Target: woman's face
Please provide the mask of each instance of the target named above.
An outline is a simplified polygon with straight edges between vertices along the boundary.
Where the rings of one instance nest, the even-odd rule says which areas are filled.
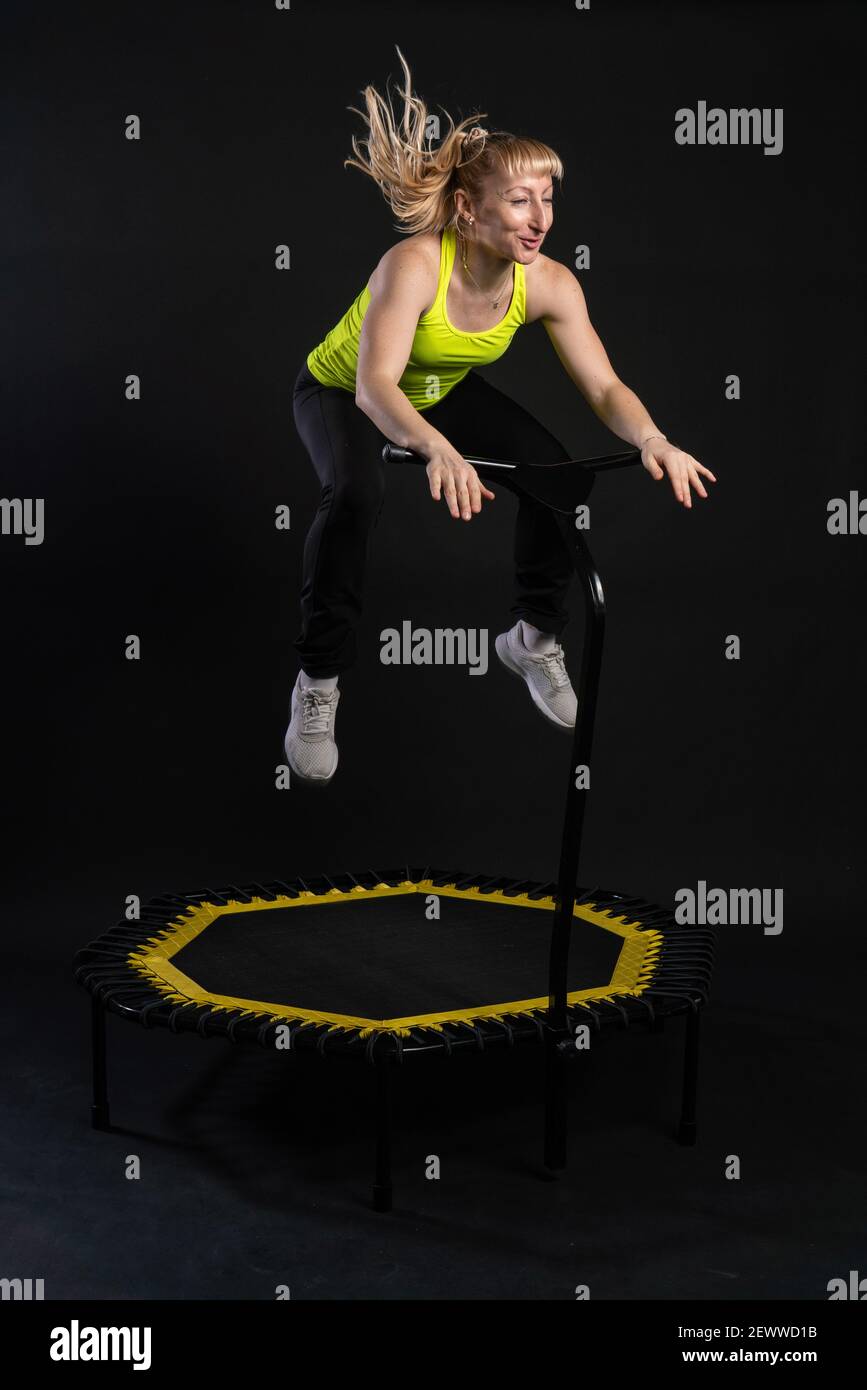
[[[488,178],[480,201],[466,208],[475,219],[472,229],[473,239],[483,243],[494,253],[527,265],[535,260],[553,220],[553,180],[547,175],[536,177],[520,174],[511,177],[500,174]]]

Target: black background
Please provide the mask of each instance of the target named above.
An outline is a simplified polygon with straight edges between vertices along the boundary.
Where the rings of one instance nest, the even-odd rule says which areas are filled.
[[[863,1033],[864,537],[827,534],[827,501],[863,487],[863,115],[856,5],[511,4],[302,4],[283,13],[261,3],[7,8],[3,137],[3,495],[46,498],[45,544],[0,538],[4,602],[3,885],[9,1169],[18,1204],[0,1274],[53,1272],[52,1297],[270,1297],[273,1224],[318,1184],[299,1297],[437,1297],[456,1286],[460,1296],[568,1297],[589,1220],[600,1297],[825,1297],[826,1280],[867,1264],[863,1240]],[[590,244],[591,269],[579,273],[592,319],[617,371],[668,434],[718,475],[689,513],[642,470],[622,470],[596,483],[589,543],[606,587],[608,628],[581,879],[665,903],[695,884],[785,890],[784,932],[726,926],[705,1034],[702,1147],[674,1154],[656,1125],[659,1074],[644,1045],[618,1039],[595,1062],[573,1120],[589,1147],[574,1187],[525,1195],[526,1174],[509,1166],[515,1144],[535,1157],[539,1119],[528,1073],[495,1068],[453,1099],[437,1083],[407,1107],[413,1171],[448,1130],[466,1167],[451,1226],[374,1258],[348,1146],[365,1113],[350,1081],[327,1094],[305,1078],[286,1133],[273,1078],[253,1059],[117,1027],[116,1117],[162,1135],[165,1186],[132,1218],[113,1140],[87,1132],[87,1001],[69,982],[73,952],[120,916],[126,896],[410,862],[548,880],[555,874],[568,752],[494,660],[484,679],[456,667],[389,668],[378,663],[379,630],[393,625],[487,627],[492,638],[510,623],[512,498],[504,492],[467,526],[430,501],[422,471],[394,468],[372,551],[358,665],[341,681],[339,776],[325,794],[274,788],[295,665],[301,551],[318,486],[291,419],[291,386],[302,359],[340,316],[398,232],[375,184],[343,166],[363,85],[399,76],[398,43],[427,105],[549,141],[567,166],[546,253],[571,265],[575,245]],[[544,421],[577,458],[620,448],[568,380],[538,323],[486,374]],[[784,149],[678,146],[672,138],[676,108],[784,107]],[[231,1255],[216,1241],[209,1268],[156,1259],[190,1206],[165,1207],[205,1182],[187,1243],[199,1249],[209,1202],[234,1214]],[[652,1165],[657,1200],[622,1204],[634,1164]],[[319,1238],[329,1224],[354,1253],[321,1268]],[[565,650],[575,672],[583,628],[577,589]],[[591,1173],[616,1185],[619,1215],[586,1184]],[[532,1229],[516,1250],[503,1232],[533,1209]],[[416,1178],[412,1211],[447,1201]],[[138,1241],[148,1252],[134,1278],[121,1252]],[[740,1185],[720,1176],[729,1153],[745,1162]],[[677,1046],[665,1037],[667,1079],[676,1085]],[[485,1215],[469,1243],[462,1203]],[[124,659],[126,634],[142,637],[142,660]],[[142,140],[123,138],[128,113],[142,117]],[[127,374],[141,376],[142,401],[124,399]],[[292,270],[274,269],[275,246],[290,245]],[[274,529],[278,505],[292,507],[291,531]],[[741,637],[741,660],[724,659],[727,635]],[[730,373],[741,378],[741,401],[723,397]],[[244,1108],[244,1158],[230,1147]],[[225,1130],[198,1123],[212,1105]]]

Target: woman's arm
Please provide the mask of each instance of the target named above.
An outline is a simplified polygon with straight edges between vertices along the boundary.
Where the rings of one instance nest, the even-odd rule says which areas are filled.
[[[708,497],[699,475],[716,481],[714,475],[696,460],[666,439],[634,392],[617,377],[601,341],[590,321],[583,292],[576,278],[566,266],[546,258],[533,285],[533,317],[540,317],[564,368],[600,420],[620,438],[640,449],[644,466],[656,481],[669,473],[676,498],[689,508],[692,504],[690,485],[703,497]]]
[[[356,377],[356,404],[392,443],[426,456],[431,496],[437,501],[444,493],[451,516],[468,520],[481,510],[481,496],[493,500],[494,495],[441,433],[429,424],[397,385],[406,367],[419,318],[436,294],[439,264],[422,247],[410,241],[395,245],[383,256],[370,280],[371,297],[361,329]]]

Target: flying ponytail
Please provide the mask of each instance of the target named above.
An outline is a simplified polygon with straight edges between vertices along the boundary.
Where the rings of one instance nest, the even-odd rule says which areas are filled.
[[[403,115],[397,120],[387,88],[385,98],[370,84],[363,89],[367,115],[354,107],[346,108],[361,116],[369,130],[366,139],[351,138],[354,157],[343,161],[375,179],[398,221],[396,230],[409,234],[442,230],[449,225],[457,225],[458,211],[453,195],[462,187],[470,198],[478,198],[485,177],[493,172],[563,178],[563,166],[555,151],[540,141],[518,137],[504,131],[490,132],[477,123],[485,113],[478,113],[455,124],[446,111],[449,131],[435,147],[428,129],[429,120],[436,129],[440,118],[430,116],[423,100],[412,92],[409,66],[399,48],[395,46],[404,72],[404,87],[398,91],[403,103]]]

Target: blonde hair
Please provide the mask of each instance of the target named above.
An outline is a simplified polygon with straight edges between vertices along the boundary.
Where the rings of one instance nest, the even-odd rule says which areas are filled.
[[[545,143],[499,130],[489,132],[475,122],[488,113],[477,113],[455,124],[446,111],[449,130],[436,149],[425,132],[429,117],[425,102],[411,91],[410,69],[396,44],[405,79],[400,93],[405,108],[398,123],[387,90],[385,99],[370,84],[363,89],[367,115],[354,107],[346,108],[362,117],[368,128],[368,136],[360,141],[352,135],[352,147],[356,158],[347,158],[343,165],[357,167],[376,181],[399,222],[395,230],[413,233],[440,231],[450,225],[457,227],[459,215],[454,193],[461,188],[471,200],[480,198],[485,179],[492,173],[563,179],[563,164],[554,150]]]

